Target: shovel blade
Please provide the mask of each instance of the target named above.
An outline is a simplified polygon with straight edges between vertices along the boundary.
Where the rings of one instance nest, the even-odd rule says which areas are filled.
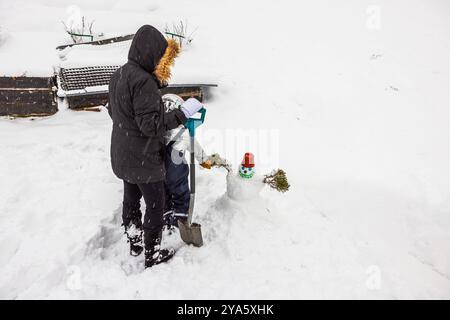
[[[187,244],[191,244],[195,246],[196,247],[200,247],[203,245],[203,241],[201,229],[201,225],[196,223],[193,223],[189,226],[187,222],[183,222],[179,220],[178,223],[181,239]]]

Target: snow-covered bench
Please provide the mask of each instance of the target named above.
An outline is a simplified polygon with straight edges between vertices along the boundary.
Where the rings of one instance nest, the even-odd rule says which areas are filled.
[[[77,110],[85,110],[106,104],[108,100],[108,86],[110,78],[115,71],[126,62],[132,34],[81,44],[62,45],[56,48],[59,59],[59,63],[53,67],[55,73],[46,77],[0,77],[0,115],[24,116],[45,115],[54,114],[58,110],[56,96],[66,101],[69,108]],[[162,94],[169,93],[175,93],[184,98],[195,97],[202,101],[208,88],[217,86],[213,84],[188,82],[179,84],[172,84],[162,90]],[[184,73],[192,74],[189,71]]]
[[[69,108],[74,109],[83,109],[106,104],[108,100],[108,85],[111,75],[121,66],[89,66],[91,67],[71,68],[60,68],[58,75],[58,97],[67,99]],[[174,93],[184,98],[194,97],[201,101],[203,101],[205,91],[210,87],[216,86],[212,84],[172,84],[161,90],[162,94],[169,93]]]

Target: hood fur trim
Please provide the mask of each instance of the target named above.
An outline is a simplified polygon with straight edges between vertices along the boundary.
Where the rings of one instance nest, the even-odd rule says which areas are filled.
[[[161,83],[161,84],[166,85],[170,79],[171,75],[171,67],[174,63],[175,58],[178,56],[181,50],[179,43],[173,39],[167,39],[168,45],[163,56],[160,60],[154,71],[154,74]]]

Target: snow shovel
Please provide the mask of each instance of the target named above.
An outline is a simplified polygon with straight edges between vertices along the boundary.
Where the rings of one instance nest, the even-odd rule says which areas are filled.
[[[194,207],[195,199],[195,156],[194,152],[195,144],[194,140],[195,138],[195,129],[201,125],[204,121],[206,113],[206,109],[202,108],[199,112],[200,114],[200,118],[189,118],[186,124],[186,127],[189,131],[191,151],[190,154],[190,199],[188,215],[187,221],[185,222],[178,220],[178,224],[182,240],[187,244],[191,244],[197,247],[203,246],[203,241],[201,229],[201,225],[197,223],[192,223],[192,219]]]

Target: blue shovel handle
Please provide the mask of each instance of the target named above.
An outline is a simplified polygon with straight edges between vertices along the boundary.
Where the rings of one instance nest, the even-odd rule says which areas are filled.
[[[197,128],[204,123],[205,118],[206,114],[206,109],[204,108],[202,108],[197,112],[200,113],[200,118],[189,118],[185,126],[189,131],[189,135],[192,137],[196,136],[195,135],[195,129]]]
[[[195,199],[195,149],[194,151],[195,145],[194,139],[195,135],[195,129],[204,123],[205,118],[206,114],[206,108],[201,108],[198,113],[200,113],[200,118],[189,118],[185,125],[185,127],[189,130],[191,151],[190,156],[190,194],[191,194],[189,206],[188,219],[187,223],[189,227],[191,225],[194,207]]]

